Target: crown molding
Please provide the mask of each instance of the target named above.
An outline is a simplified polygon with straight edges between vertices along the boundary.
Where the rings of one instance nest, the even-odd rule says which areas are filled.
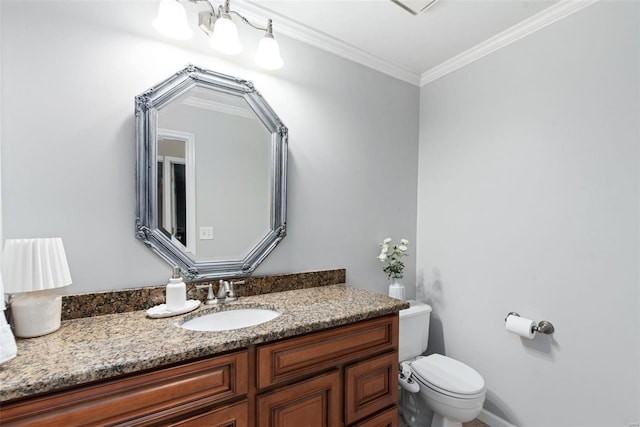
[[[264,21],[265,14],[272,18],[277,17],[274,21],[274,32],[316,47],[391,76],[417,86],[420,84],[420,74],[410,71],[399,65],[370,54],[323,32],[316,30],[259,5],[254,1],[235,1],[233,7],[250,19],[259,22]]]
[[[440,64],[421,74],[419,86],[423,86],[432,82],[489,54],[529,35],[590,5],[597,2],[599,0],[560,0],[559,2],[481,43],[466,51]]]
[[[379,58],[327,34],[316,30],[259,5],[256,1],[244,0],[237,0],[234,4],[234,8],[256,22],[264,21],[264,14],[277,18],[276,33],[280,34],[324,50],[417,86],[423,86],[432,82],[487,55],[574,13],[600,0],[562,0],[525,20],[421,74],[410,71],[395,63]]]

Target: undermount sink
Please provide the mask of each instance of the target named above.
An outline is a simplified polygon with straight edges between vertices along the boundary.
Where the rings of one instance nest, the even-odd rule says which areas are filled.
[[[273,310],[261,308],[248,308],[242,309],[220,311],[194,318],[185,322],[180,326],[184,329],[195,331],[224,331],[238,329],[261,324],[274,319],[282,314]]]

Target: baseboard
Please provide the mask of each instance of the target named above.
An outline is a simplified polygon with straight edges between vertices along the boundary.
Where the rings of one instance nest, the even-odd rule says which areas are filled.
[[[500,417],[490,412],[483,408],[481,412],[477,418],[484,423],[491,427],[517,427],[516,425],[512,424]]]

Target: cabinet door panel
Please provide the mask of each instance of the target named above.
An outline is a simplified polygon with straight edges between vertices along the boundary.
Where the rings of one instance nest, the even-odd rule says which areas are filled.
[[[345,372],[345,422],[349,424],[368,416],[386,407],[397,403],[397,367],[398,363],[397,352],[392,352],[346,367]]]
[[[261,389],[302,375],[314,373],[374,353],[397,348],[398,342],[398,315],[391,315],[308,335],[301,337],[288,339],[276,343],[263,345],[257,348],[258,372],[258,388]]]
[[[279,389],[258,397],[258,403],[257,426],[262,427],[336,427],[341,425],[341,383],[340,372],[336,370],[328,374],[312,378],[308,380]]]

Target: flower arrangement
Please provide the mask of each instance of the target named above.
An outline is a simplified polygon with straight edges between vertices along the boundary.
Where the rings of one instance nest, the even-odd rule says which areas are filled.
[[[399,245],[391,245],[392,238],[387,238],[380,244],[381,248],[381,251],[377,258],[382,262],[386,262],[386,266],[382,269],[389,279],[395,278],[398,279],[403,277],[403,271],[405,266],[402,260],[403,257],[408,255],[407,250],[408,240],[402,238]]]

